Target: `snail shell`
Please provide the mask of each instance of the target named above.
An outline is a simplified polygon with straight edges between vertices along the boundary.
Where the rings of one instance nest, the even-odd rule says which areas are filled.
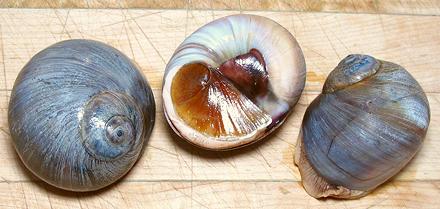
[[[417,82],[405,69],[398,65],[390,62],[379,60],[367,55],[350,55],[339,63],[337,67],[330,73],[325,83],[321,94],[310,104],[305,113],[295,155],[295,161],[299,168],[304,186],[307,192],[315,198],[331,196],[338,198],[357,198],[363,196],[398,173],[413,157],[421,146],[430,121],[430,113],[428,101],[421,87]]]
[[[218,19],[202,27],[185,39],[181,45],[177,48],[166,67],[163,85],[164,112],[170,125],[176,133],[193,144],[206,149],[217,150],[227,150],[250,144],[262,138],[281,125],[298,100],[305,84],[305,62],[301,49],[293,36],[283,27],[277,23],[267,18],[253,15],[234,15]]]
[[[20,72],[15,82],[11,95],[9,107],[9,126],[15,149],[26,167],[43,180],[52,185],[63,189],[75,191],[88,191],[100,189],[116,181],[129,171],[139,157],[146,137],[150,135],[154,123],[155,111],[155,105],[152,92],[147,82],[134,64],[124,55],[114,48],[99,42],[87,40],[69,40],[57,43],[43,50],[34,56]]]

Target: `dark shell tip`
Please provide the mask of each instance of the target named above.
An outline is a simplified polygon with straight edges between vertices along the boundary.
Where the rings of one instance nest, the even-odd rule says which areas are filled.
[[[373,57],[368,55],[356,54],[349,55],[341,61],[339,63],[335,69],[330,73],[324,85],[323,93],[330,93],[354,84],[358,82],[367,78],[376,73],[380,65],[379,61]]]
[[[374,71],[378,69],[375,66],[377,62],[375,58],[368,55],[352,54],[342,60],[338,65],[346,76],[355,76],[359,74],[367,73],[370,71]]]

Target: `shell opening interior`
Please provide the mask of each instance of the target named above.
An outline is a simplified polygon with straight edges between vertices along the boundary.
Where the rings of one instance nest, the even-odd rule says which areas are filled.
[[[191,127],[204,134],[215,137],[223,137],[234,136],[239,137],[244,136],[266,127],[272,123],[273,119],[270,114],[263,110],[260,104],[264,104],[266,99],[274,99],[270,94],[268,76],[263,56],[257,49],[251,49],[248,53],[240,55],[225,62],[217,68],[211,67],[204,63],[192,63],[182,66],[173,78],[171,86],[171,97],[177,114]]]

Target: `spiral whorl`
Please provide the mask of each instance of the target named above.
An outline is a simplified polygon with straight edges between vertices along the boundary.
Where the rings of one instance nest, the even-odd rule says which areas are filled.
[[[142,126],[143,116],[138,107],[131,98],[123,94],[108,92],[104,92],[93,96],[85,106],[80,124],[81,130],[81,138],[84,146],[89,154],[95,158],[104,161],[114,161],[118,159],[129,151],[134,148],[140,149],[137,130]]]
[[[134,164],[140,155],[145,139],[151,132],[153,126],[155,109],[153,95],[147,82],[134,64],[124,55],[114,48],[99,42],[87,40],[70,40],[57,43],[43,50],[34,56],[21,71],[16,80],[11,96],[9,108],[9,120],[11,135],[16,149],[24,164],[36,175],[45,181],[53,185],[64,189],[78,191],[87,191],[99,189],[114,182],[125,174]]]

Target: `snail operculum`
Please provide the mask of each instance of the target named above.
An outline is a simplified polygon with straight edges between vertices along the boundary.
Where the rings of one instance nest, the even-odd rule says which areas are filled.
[[[143,119],[142,112],[130,97],[125,94],[113,92],[105,91],[92,97],[85,106],[80,119],[81,133],[84,147],[85,147],[88,153],[97,159],[107,161],[112,161],[116,160],[131,150],[134,145],[140,141],[136,130],[141,128]]]

